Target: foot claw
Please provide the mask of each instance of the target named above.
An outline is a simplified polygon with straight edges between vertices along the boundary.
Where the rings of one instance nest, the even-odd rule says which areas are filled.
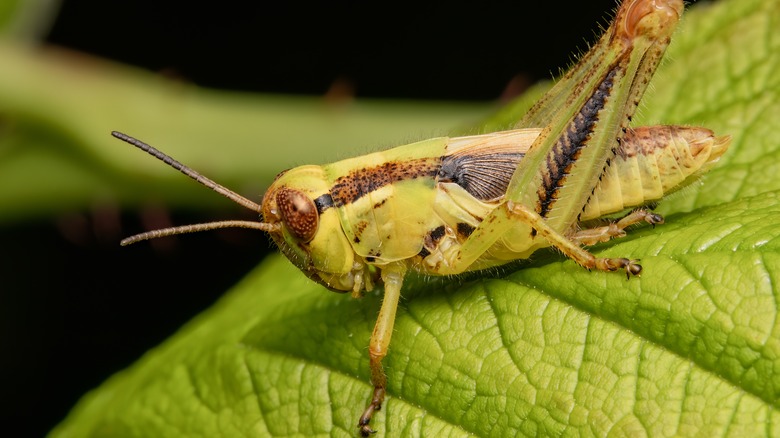
[[[367,437],[373,434],[377,432],[368,426],[373,416],[373,413],[380,410],[382,405],[377,397],[384,397],[384,389],[381,389],[381,393],[375,394],[373,399],[359,419],[357,426],[361,437]]]
[[[372,434],[376,434],[376,431],[372,429],[367,425],[365,425],[360,427],[360,436],[363,437],[368,437]]]
[[[655,227],[655,225],[664,223],[664,218],[660,214],[652,213],[653,214],[648,214],[648,215],[645,219],[645,221]]]
[[[628,261],[628,263],[625,267],[627,278],[628,280],[632,276],[640,276],[642,270],[642,266],[637,263],[640,259],[635,259],[637,260],[632,260]]]
[[[595,267],[600,270],[607,271],[615,271],[619,269],[624,269],[628,279],[632,276],[640,276],[642,269],[641,265],[638,264],[639,260],[630,260],[626,258],[606,258],[604,259],[598,259]]]

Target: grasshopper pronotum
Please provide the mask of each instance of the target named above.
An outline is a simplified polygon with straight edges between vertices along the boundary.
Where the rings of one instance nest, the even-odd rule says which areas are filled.
[[[625,0],[604,35],[556,85],[511,130],[473,136],[435,138],[327,165],[302,166],[280,173],[258,204],[229,190],[140,141],[115,131],[112,135],[137,146],[217,192],[262,215],[263,222],[226,221],[155,230],[125,239],[123,245],[158,237],[228,227],[255,228],[269,233],[285,255],[308,276],[330,289],[360,296],[381,279],[385,295],[369,345],[372,397],[357,423],[363,436],[373,432],[368,424],[385,399],[386,377],[381,363],[388,351],[403,280],[409,269],[432,275],[450,275],[487,268],[530,256],[537,249],[553,246],[585,268],[609,271],[624,270],[629,277],[642,271],[637,261],[626,258],[598,258],[581,247],[625,235],[625,228],[638,222],[661,223],[664,219],[643,207],[690,183],[712,167],[729,146],[730,137],[716,137],[708,129],[674,126],[627,128],[633,113],[664,52],[683,9],[682,0]],[[580,230],[580,222],[632,209],[628,215],[605,226]]]

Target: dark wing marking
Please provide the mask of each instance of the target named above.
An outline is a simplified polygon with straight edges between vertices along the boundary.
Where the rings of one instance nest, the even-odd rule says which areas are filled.
[[[438,175],[438,182],[454,182],[466,190],[470,194],[481,201],[490,201],[497,200],[505,194],[506,190],[519,161],[525,154],[518,152],[504,151],[497,151],[491,148],[482,148],[474,150],[466,149],[454,154],[443,157],[442,163]]]

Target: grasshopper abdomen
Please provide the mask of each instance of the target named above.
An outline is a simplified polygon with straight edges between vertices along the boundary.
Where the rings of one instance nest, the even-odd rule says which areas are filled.
[[[584,208],[579,220],[588,220],[651,203],[692,183],[713,167],[730,145],[731,140],[729,136],[715,137],[711,130],[698,127],[668,126],[651,126],[628,130],[619,148],[602,175],[599,183]]]

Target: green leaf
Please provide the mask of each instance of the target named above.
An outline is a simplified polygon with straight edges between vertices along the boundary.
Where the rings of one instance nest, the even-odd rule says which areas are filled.
[[[702,125],[735,138],[731,149],[702,183],[661,204],[668,223],[654,229],[642,228],[596,250],[600,255],[642,258],[643,276],[626,281],[623,275],[586,271],[553,252],[536,255],[531,263],[459,280],[413,279],[406,287],[386,365],[389,379],[389,398],[372,423],[385,436],[642,435],[778,436],[780,379],[780,322],[778,315],[780,272],[780,133],[775,126],[780,117],[780,6],[777,1],[733,0],[694,6],[688,13],[642,111],[642,123],[677,123]],[[277,255],[262,264],[212,308],[184,327],[177,335],[85,397],[51,436],[225,436],[356,435],[355,421],[370,397],[367,344],[382,297],[374,293],[361,300],[325,292]]]

